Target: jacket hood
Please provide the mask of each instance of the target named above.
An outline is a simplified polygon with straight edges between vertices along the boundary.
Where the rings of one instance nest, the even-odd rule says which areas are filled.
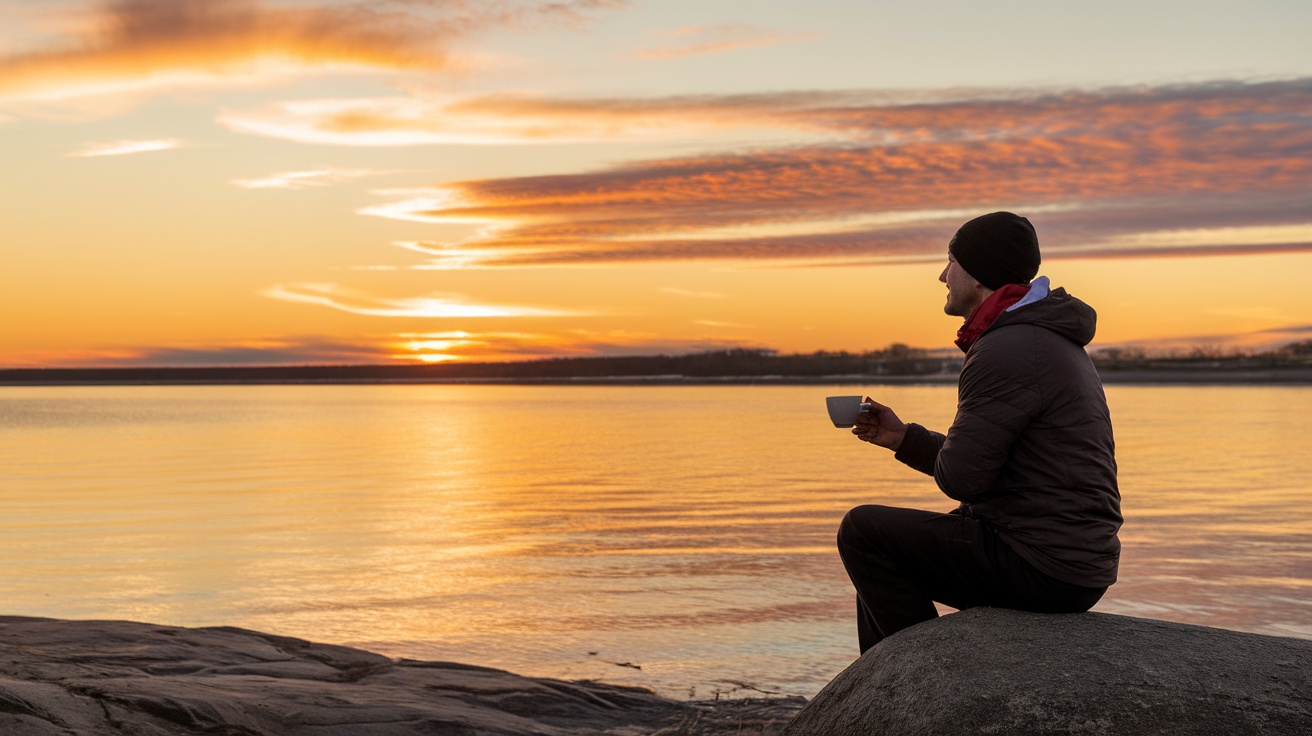
[[[1093,339],[1096,329],[1096,312],[1092,307],[1067,293],[1063,287],[1051,291],[1046,297],[1002,314],[984,334],[1008,325],[1034,324],[1055,332],[1082,347],[1088,345]]]

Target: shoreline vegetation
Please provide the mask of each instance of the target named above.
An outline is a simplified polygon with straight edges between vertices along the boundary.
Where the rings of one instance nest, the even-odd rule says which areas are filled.
[[[0,368],[0,386],[151,385],[460,383],[467,384],[637,384],[658,385],[733,384],[844,384],[955,383],[963,358],[955,349],[928,350],[895,344],[879,350],[862,353],[820,351],[809,354],[780,354],[766,349],[737,349],[680,355],[557,358],[509,362],[457,362],[430,364],[55,368]],[[1260,352],[1225,351],[1211,348],[1154,352],[1138,348],[1103,348],[1090,353],[1105,383],[1172,384],[1312,384],[1312,339]]]

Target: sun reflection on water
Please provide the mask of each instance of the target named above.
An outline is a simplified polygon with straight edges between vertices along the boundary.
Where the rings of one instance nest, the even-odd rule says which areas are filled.
[[[930,481],[827,424],[820,399],[836,387],[382,386],[0,388],[0,532],[5,537],[7,574],[0,581],[7,614],[86,618],[124,618],[184,625],[231,625],[367,647],[400,656],[458,660],[534,674],[643,684],[673,695],[708,694],[731,679],[774,691],[811,695],[855,656],[851,590],[832,546],[837,522],[848,508],[865,501],[949,509]],[[1312,389],[1300,388],[1110,387],[1126,513],[1121,577],[1097,610],[1312,639]],[[950,386],[870,388],[906,418],[944,429],[955,404]]]

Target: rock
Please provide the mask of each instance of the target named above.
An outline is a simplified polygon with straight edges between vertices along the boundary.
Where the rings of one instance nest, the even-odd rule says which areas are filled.
[[[641,688],[517,676],[500,670],[446,662],[396,660],[361,650],[231,628],[180,628],[137,623],[0,617],[0,734],[7,736],[59,736],[132,733],[146,736],[201,733],[228,736],[375,736],[503,734],[553,736],[586,734],[696,736],[743,733],[775,734],[805,703],[801,698],[710,702],[668,700]]]
[[[786,736],[838,736],[880,734],[1115,734],[1123,736],[1154,734],[1233,735],[1242,734],[1312,734],[1312,641],[1234,632],[1219,629],[1096,613],[1066,615],[1036,614],[998,609],[971,609],[908,628],[875,646],[826,686],[783,731]]]

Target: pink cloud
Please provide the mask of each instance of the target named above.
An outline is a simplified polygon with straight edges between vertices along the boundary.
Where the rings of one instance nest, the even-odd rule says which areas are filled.
[[[376,209],[379,214],[425,221],[484,222],[483,234],[461,242],[426,244],[435,254],[463,259],[464,265],[509,266],[664,260],[902,260],[940,255],[950,229],[971,214],[996,209],[1022,209],[1036,220],[1050,252],[1088,255],[1189,254],[1305,249],[1312,231],[1312,80],[1257,84],[1240,83],[1024,96],[990,96],[898,105],[835,106],[823,95],[781,96],[773,113],[759,98],[752,103],[757,114],[792,126],[830,129],[838,139],[825,143],[636,162],[585,173],[451,182],[433,188],[431,196]],[[1165,237],[1175,230],[1215,230],[1177,243]]]
[[[485,27],[546,22],[574,23],[595,9],[614,5],[600,0],[525,0],[490,3],[431,0],[359,0],[343,3],[280,4],[264,0],[111,0],[71,13],[67,31],[36,48],[0,56],[0,96],[72,97],[218,79],[261,81],[272,71],[301,71],[349,67],[394,70],[430,70],[444,67],[447,41]]]

